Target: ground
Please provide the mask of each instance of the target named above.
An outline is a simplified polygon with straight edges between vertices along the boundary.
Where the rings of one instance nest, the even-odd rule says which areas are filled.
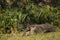
[[[22,33],[18,34],[13,34],[15,35],[9,34],[0,35],[0,40],[60,40],[60,32],[51,32],[49,33],[41,33],[36,35],[35,33],[35,35],[27,36],[22,36]]]

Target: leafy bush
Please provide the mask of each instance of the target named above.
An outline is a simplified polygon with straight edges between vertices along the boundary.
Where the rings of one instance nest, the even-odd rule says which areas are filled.
[[[0,10],[0,26],[1,30],[0,31],[4,30],[3,31],[3,33],[6,29],[7,27],[9,31],[10,30],[12,29],[10,28],[14,29],[12,31],[15,30],[13,31],[18,31],[18,28],[21,27],[23,28],[19,29],[21,30],[25,28],[25,26],[22,26],[24,27],[20,26],[17,25],[20,24],[18,25],[23,24],[33,24],[31,23],[35,24],[39,24],[48,22],[49,23],[54,25],[59,26],[60,22],[60,17],[59,19],[60,15],[60,9],[57,7],[55,7],[55,8],[48,5],[44,5],[40,4],[41,5],[36,5],[33,3],[29,3],[23,6],[23,7],[18,9],[18,8],[13,9],[15,8],[9,9],[7,9],[3,10],[5,9]]]

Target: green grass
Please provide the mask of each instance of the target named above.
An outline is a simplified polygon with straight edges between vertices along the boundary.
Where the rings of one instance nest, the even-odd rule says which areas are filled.
[[[0,35],[0,40],[60,40],[60,32],[53,32],[49,33],[43,33],[35,35],[27,36],[22,36],[22,33],[13,35],[11,34]]]

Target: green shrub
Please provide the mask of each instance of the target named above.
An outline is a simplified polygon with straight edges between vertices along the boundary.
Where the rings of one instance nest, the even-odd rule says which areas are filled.
[[[45,6],[41,4],[42,5],[36,5],[33,3],[29,3],[27,4],[23,7],[19,9],[17,8],[13,9],[9,9],[1,10],[0,13],[0,28],[3,28],[5,31],[6,26],[7,27],[11,30],[12,27],[14,30],[18,30],[18,24],[31,24],[29,23],[37,24],[46,23],[47,22],[54,25],[59,26],[60,22],[60,17],[59,19],[60,15],[60,9],[57,7],[53,8],[55,7],[50,7],[49,5],[45,5]],[[23,27],[22,29],[24,29]],[[19,27],[20,27],[20,26],[19,25]],[[0,31],[1,31],[1,30],[0,29]]]

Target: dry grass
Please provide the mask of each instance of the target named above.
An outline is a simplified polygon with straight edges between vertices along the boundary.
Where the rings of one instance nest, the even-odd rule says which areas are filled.
[[[2,36],[0,34],[0,40],[60,40],[60,32],[53,32],[49,33],[41,33],[36,35],[26,36],[22,36],[22,33],[13,35],[11,34],[6,34]]]

